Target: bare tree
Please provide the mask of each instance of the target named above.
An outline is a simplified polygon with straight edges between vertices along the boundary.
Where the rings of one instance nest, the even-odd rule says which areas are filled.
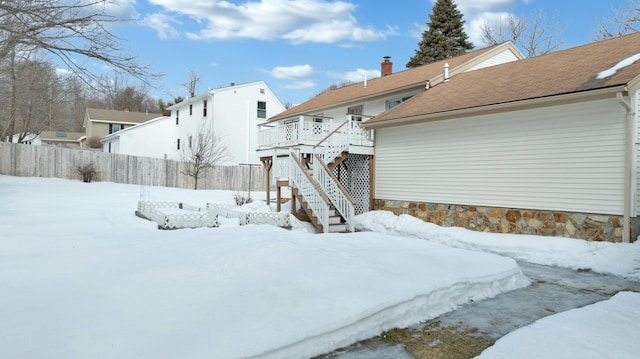
[[[109,30],[108,26],[112,23],[122,21],[109,15],[106,10],[111,0],[14,0],[0,2],[0,63],[8,70],[0,75],[9,85],[10,100],[7,115],[3,115],[0,121],[1,141],[16,131],[16,122],[24,112],[25,107],[18,104],[18,74],[15,68],[35,54],[46,54],[55,56],[73,73],[87,85],[93,84],[97,76],[84,65],[85,60],[96,60],[117,71],[128,74],[146,84],[161,75],[152,73],[147,66],[140,65],[134,56],[128,54],[119,46],[120,39]]]
[[[0,86],[0,118],[4,119],[0,131],[0,136],[4,138],[9,137],[9,141],[13,141],[13,135],[18,134],[17,142],[21,141],[30,134],[38,134],[45,129],[58,128],[63,123],[64,101],[65,91],[61,80],[53,67],[48,62],[35,58],[29,53],[16,54],[12,52],[9,61],[2,62],[0,69],[4,80]]]
[[[187,175],[194,179],[194,189],[198,189],[198,181],[206,169],[211,168],[218,164],[231,158],[230,152],[220,136],[216,135],[209,126],[203,124],[194,135],[189,135],[181,153],[181,158],[186,168],[181,173]]]
[[[121,21],[108,14],[106,10],[111,0],[71,0],[67,1],[51,0],[17,0],[13,1],[0,1],[0,60],[4,60],[19,48],[37,49],[56,56],[73,72],[89,78],[95,78],[79,59],[90,59],[99,61],[115,70],[124,72],[146,83],[159,75],[149,71],[148,67],[138,64],[136,57],[127,54],[119,44],[120,39],[107,28],[110,23]]]
[[[518,17],[514,15],[510,15],[496,22],[486,22],[481,25],[481,37],[483,41],[489,45],[495,45],[507,41],[511,41],[523,51],[527,57],[537,56],[558,50],[564,46],[564,41],[560,39],[561,32],[559,26],[556,14],[548,21],[546,14],[543,10],[539,10],[531,15]]]
[[[198,86],[201,80],[200,78],[194,70],[190,70],[189,73],[189,81],[187,82],[182,83],[182,86],[186,89],[189,94],[190,97],[194,97],[196,95],[197,89]]]
[[[614,13],[614,17],[602,20],[594,36],[594,40],[601,40],[620,36],[633,32],[640,31],[640,0],[628,0],[627,6],[620,9],[613,9]]]
[[[95,107],[119,111],[127,109],[133,112],[142,112],[161,113],[158,104],[157,99],[149,95],[149,88],[146,84],[142,83],[138,85],[131,85],[126,77],[121,74],[116,73],[112,76],[101,75],[93,86],[93,95],[92,107]]]

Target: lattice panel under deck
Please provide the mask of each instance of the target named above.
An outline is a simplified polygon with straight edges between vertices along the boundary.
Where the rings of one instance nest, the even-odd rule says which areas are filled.
[[[339,179],[341,183],[354,199],[356,201],[355,210],[356,215],[364,213],[370,210],[370,182],[369,165],[370,157],[366,155],[353,154],[349,154],[348,159],[342,163],[333,170],[335,176]]]

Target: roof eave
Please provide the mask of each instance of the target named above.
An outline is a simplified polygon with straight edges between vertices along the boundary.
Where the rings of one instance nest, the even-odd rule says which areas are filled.
[[[367,129],[376,129],[407,125],[428,122],[439,121],[463,117],[467,117],[518,110],[522,110],[541,107],[609,98],[619,92],[627,90],[627,86],[625,84],[598,89],[577,92],[508,102],[488,105],[420,115],[371,122],[371,120],[362,124]]]

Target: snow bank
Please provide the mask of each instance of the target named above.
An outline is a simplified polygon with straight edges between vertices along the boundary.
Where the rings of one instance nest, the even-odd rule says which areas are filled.
[[[541,319],[531,325],[519,329],[501,338],[491,347],[486,349],[477,359],[507,358],[534,359],[540,358],[553,359],[575,358],[588,359],[616,358],[615,359],[637,358],[640,351],[640,341],[634,340],[640,320],[640,293],[622,292],[608,300],[581,308],[572,310]]]
[[[238,358],[295,358],[312,357],[372,336],[392,327],[409,325],[441,314],[467,302],[489,297],[529,284],[512,258],[454,248],[432,242],[370,232],[320,235],[289,231],[266,225],[239,226],[229,222],[219,228],[159,231],[154,223],[133,216],[138,199],[180,201],[202,207],[207,202],[232,201],[232,193],[154,188],[98,182],[87,183],[49,179],[0,176],[0,301],[0,357],[5,358]]]
[[[640,281],[640,240],[632,244],[624,243],[592,242],[570,238],[527,235],[499,234],[473,231],[461,228],[441,227],[408,215],[397,216],[388,211],[372,211],[356,217],[356,230],[365,231],[372,231],[396,235],[417,237],[459,248],[489,252],[507,256],[519,260],[538,264],[563,267],[575,269],[588,269],[601,273],[612,274]]]

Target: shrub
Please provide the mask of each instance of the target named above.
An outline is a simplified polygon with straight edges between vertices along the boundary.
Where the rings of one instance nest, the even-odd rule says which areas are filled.
[[[97,179],[98,172],[93,163],[89,163],[87,164],[81,165],[77,167],[77,171],[78,171],[82,178],[83,182],[90,182],[93,180]]]
[[[237,206],[241,206],[245,204],[252,203],[253,201],[249,196],[245,196],[243,193],[237,192],[236,192],[234,196],[234,199]]]

